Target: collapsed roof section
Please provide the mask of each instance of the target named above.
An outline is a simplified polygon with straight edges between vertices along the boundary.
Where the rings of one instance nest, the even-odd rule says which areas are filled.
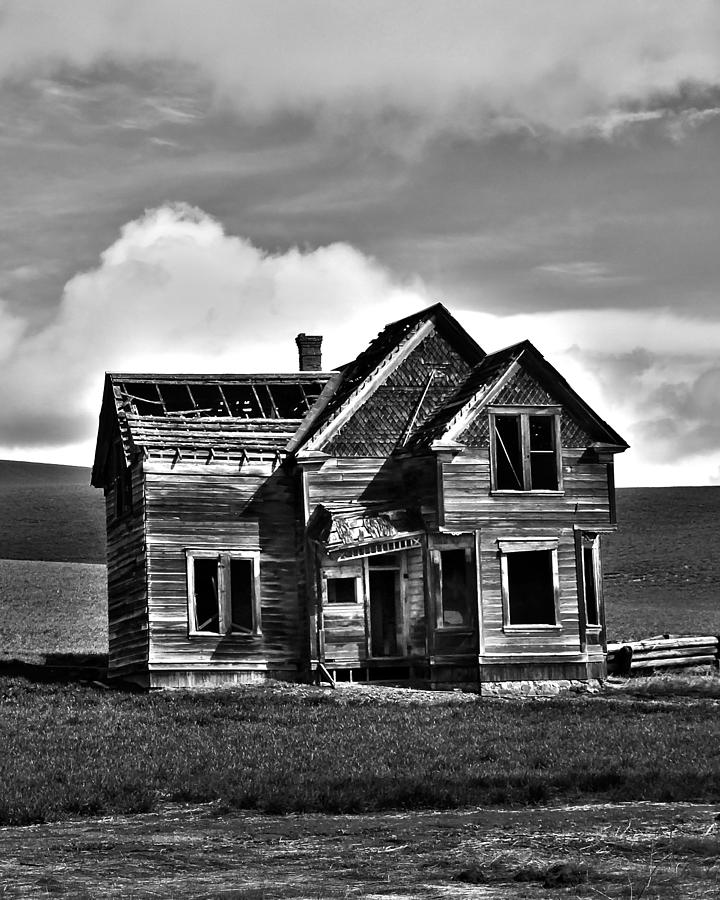
[[[336,373],[301,372],[292,374],[218,375],[169,375],[108,373],[106,378],[92,483],[103,487],[110,448],[118,433],[127,464],[135,453],[142,453],[145,458],[212,461],[219,460],[266,463],[280,461],[291,438],[303,432],[323,409],[331,395]]]

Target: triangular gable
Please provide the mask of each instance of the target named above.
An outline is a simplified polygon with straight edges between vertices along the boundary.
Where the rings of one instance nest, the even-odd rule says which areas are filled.
[[[562,407],[561,422],[561,442],[565,447],[587,447],[592,445],[618,451],[626,449],[628,444],[584,402],[560,374],[539,352],[530,342],[526,341],[489,356],[475,369],[450,403],[452,415],[440,414],[434,423],[430,423],[427,436],[436,446],[456,444],[471,446],[487,446],[489,442],[488,408],[496,406],[558,406]]]
[[[387,326],[358,358],[343,369],[343,378],[319,425],[302,447],[305,452],[320,451],[343,456],[384,456],[408,439],[410,435],[466,377],[472,367],[483,358],[484,352],[441,304],[436,305]]]

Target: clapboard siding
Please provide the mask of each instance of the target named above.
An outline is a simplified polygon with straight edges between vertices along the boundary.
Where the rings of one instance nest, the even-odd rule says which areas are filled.
[[[425,584],[423,552],[422,548],[408,550],[406,554],[407,566],[406,593],[405,601],[406,605],[408,648],[409,653],[413,655],[424,655],[427,650],[427,626]]]
[[[297,669],[306,654],[307,631],[301,618],[298,586],[303,580],[296,547],[297,495],[295,477],[281,468],[269,477],[250,475],[147,473],[146,485],[149,630],[150,646],[149,663],[151,668],[229,665],[238,668]],[[189,635],[186,549],[224,551],[260,550],[261,634]]]
[[[132,510],[119,518],[115,517],[116,501],[116,481],[111,481],[105,494],[107,533],[108,609],[109,645],[108,669],[111,677],[128,677],[145,672],[148,658],[148,627],[145,548],[144,543],[144,489],[141,465],[137,461],[131,469],[132,487]]]
[[[482,576],[482,616],[485,655],[498,654],[580,652],[578,597],[575,554],[575,540],[572,528],[559,530],[535,528],[532,536],[558,541],[559,596],[559,631],[512,633],[504,630],[500,552],[498,542],[512,536],[506,530],[482,529],[480,541]]]
[[[489,525],[515,531],[538,526],[566,527],[577,522],[586,528],[610,526],[610,509],[606,468],[605,464],[580,461],[581,451],[569,450],[563,452],[563,491],[557,493],[519,492],[491,494],[490,465],[487,449],[458,454],[452,461],[442,461],[442,494],[444,514],[444,527],[450,530],[467,531]]]
[[[388,508],[394,504],[402,504],[403,498],[400,464],[392,460],[375,458],[328,459],[319,469],[307,472],[308,512],[312,513],[316,505],[321,503],[332,512],[360,512],[380,506]]]

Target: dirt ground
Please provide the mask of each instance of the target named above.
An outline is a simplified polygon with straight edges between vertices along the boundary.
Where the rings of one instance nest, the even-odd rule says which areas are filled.
[[[720,898],[720,807],[706,804],[623,804],[501,809],[479,808],[448,812],[435,811],[351,816],[309,815],[277,816],[229,812],[214,804],[195,806],[168,804],[152,814],[86,819],[24,827],[0,827],[0,897],[135,898],[305,898],[309,900],[362,897],[374,900],[422,898],[508,898],[588,897],[645,899]]]

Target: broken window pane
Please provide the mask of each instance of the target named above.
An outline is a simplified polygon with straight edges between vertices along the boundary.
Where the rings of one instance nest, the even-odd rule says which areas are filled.
[[[515,552],[507,554],[509,617],[511,625],[537,625],[541,624],[552,625],[556,624],[555,611],[555,599],[552,554],[551,550]]]
[[[357,582],[355,577],[328,577],[326,581],[327,587],[327,601],[329,604],[338,603],[353,603],[357,602],[356,589]]]
[[[522,448],[519,416],[495,416],[495,423],[496,488],[500,490],[524,490],[523,479]]]
[[[555,447],[555,416],[529,415],[529,432],[531,479],[531,489],[538,490],[557,490],[558,486],[557,465]]]
[[[253,565],[250,559],[231,559],[230,564],[231,625],[232,630],[252,631],[254,626],[253,617]]]
[[[196,630],[219,633],[218,563],[218,559],[197,558],[193,559],[194,572],[194,602],[195,608]]]
[[[462,626],[471,624],[471,607],[467,579],[468,568],[465,549],[441,550],[442,594],[441,600],[442,606],[442,626]]]

